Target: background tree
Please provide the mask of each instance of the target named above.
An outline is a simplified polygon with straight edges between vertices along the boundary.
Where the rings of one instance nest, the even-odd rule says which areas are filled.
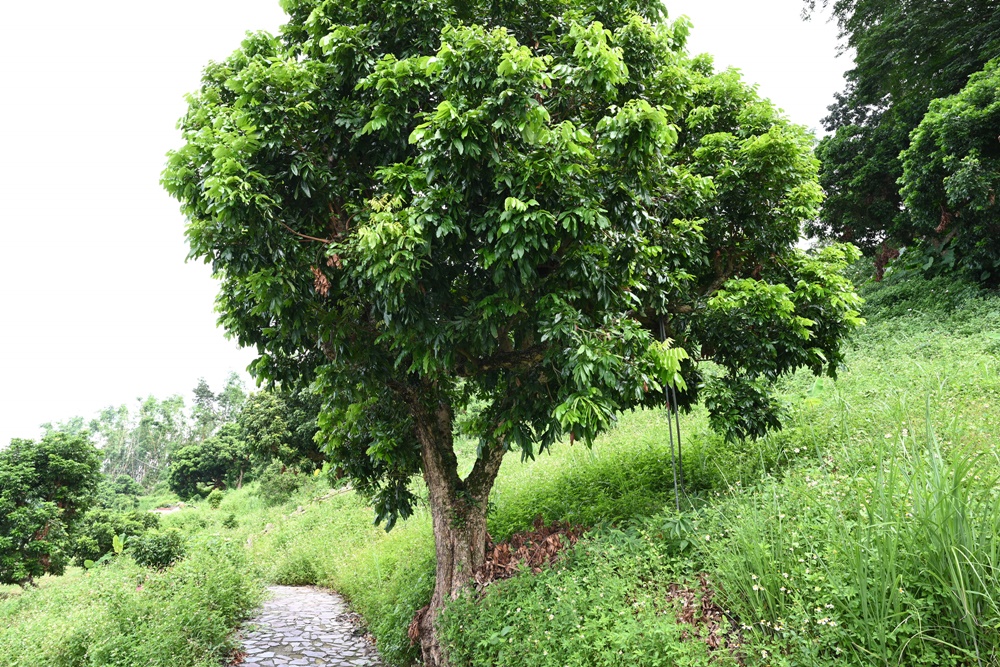
[[[831,135],[822,140],[816,152],[821,161],[820,182],[829,195],[818,222],[810,225],[810,232],[820,237],[850,241],[884,261],[890,249],[927,239],[929,247],[939,246],[948,232],[914,218],[908,205],[904,205],[898,181],[904,175],[900,154],[909,144],[910,133],[919,125],[933,99],[955,94],[965,86],[970,76],[983,68],[986,62],[1000,55],[1000,6],[992,0],[962,0],[946,2],[935,0],[823,0],[820,4],[831,9],[840,27],[845,52],[855,52],[855,67],[846,73],[847,88],[837,96],[824,123]],[[806,0],[807,14],[816,10],[817,0]]]
[[[231,371],[222,389],[216,396],[216,403],[218,414],[218,419],[221,424],[235,423],[247,398],[246,390],[242,380],[237,373]]]
[[[230,486],[240,486],[250,463],[250,457],[245,443],[240,439],[238,428],[233,424],[227,424],[217,434],[201,442],[197,442],[183,446],[173,454],[167,474],[169,488],[183,499],[206,496],[213,489],[224,489]]]
[[[204,378],[200,378],[193,391],[194,399],[192,410],[192,424],[190,436],[191,441],[196,442],[203,441],[212,435],[218,426],[218,417],[217,400],[215,395]]]
[[[139,498],[146,491],[128,475],[120,475],[113,479],[102,475],[95,499],[96,504],[105,509],[124,511],[138,508]]]
[[[252,35],[227,61],[210,64],[181,124],[186,145],[171,155],[163,184],[183,204],[193,255],[211,261],[222,286],[218,301],[222,324],[243,343],[262,351],[251,371],[285,386],[313,381],[325,404],[319,423],[327,450],[389,525],[412,510],[411,478],[420,473],[427,485],[436,545],[436,584],[430,607],[418,620],[425,664],[442,663],[433,627],[439,607],[462,592],[484,560],[488,495],[507,451],[532,456],[565,436],[590,442],[624,409],[660,404],[665,386],[675,386],[686,406],[707,395],[714,424],[734,439],[761,434],[780,423],[769,389],[775,378],[801,367],[833,374],[841,361],[840,340],[858,322],[851,285],[838,273],[853,251],[835,246],[814,257],[794,249],[802,221],[816,216],[820,195],[809,138],[732,73],[713,75],[709,58],[690,59],[684,51],[687,23],[664,23],[658,1],[510,3],[287,0],[290,17],[280,36]],[[480,439],[476,463],[461,479],[453,444],[454,415],[475,398],[483,407],[469,429]],[[715,360],[721,372],[701,375],[696,363]]]
[[[145,488],[151,488],[158,480],[168,463],[170,452],[184,441],[188,426],[184,411],[184,402],[180,396],[172,396],[162,400],[151,396],[139,401],[136,410],[130,410],[127,405],[105,408],[91,423],[91,430],[97,443],[104,455],[103,471],[111,478],[127,475]]]
[[[230,373],[221,391],[213,393],[207,382],[201,378],[193,391],[194,403],[192,410],[192,423],[189,441],[200,442],[215,434],[221,426],[234,422],[238,416],[246,397],[245,388],[238,374]]]
[[[933,101],[928,112],[913,133],[910,145],[900,156],[903,163],[902,194],[914,227],[940,246],[945,265],[954,265],[958,258],[964,268],[981,281],[997,282],[1000,278],[1000,209],[996,201],[1000,183],[1000,101],[1000,59],[989,62],[984,71],[974,74],[959,94]]]
[[[321,466],[328,459],[314,440],[318,429],[317,416],[320,410],[320,401],[318,396],[307,390],[284,392],[277,390],[264,390],[249,396],[244,404],[237,421],[240,431],[240,436],[257,462],[266,466],[272,459],[305,472],[311,472]]]
[[[40,441],[14,439],[8,448],[0,450],[0,583],[25,585],[44,574],[62,574],[67,563],[69,552],[68,533],[91,503],[100,477],[100,456],[93,444],[83,436],[57,432],[46,436]]]
[[[76,416],[61,422],[47,422],[42,424],[41,427],[44,435],[50,435],[58,432],[87,437],[92,436],[92,426],[86,419],[80,416]]]

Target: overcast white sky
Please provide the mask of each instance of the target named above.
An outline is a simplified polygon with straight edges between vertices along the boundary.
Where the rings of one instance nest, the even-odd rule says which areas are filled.
[[[217,389],[231,370],[243,372],[253,355],[227,340],[215,324],[214,285],[207,266],[185,262],[184,220],[158,183],[165,152],[180,142],[174,124],[185,109],[184,94],[197,88],[202,66],[233,51],[247,29],[276,31],[284,19],[277,0],[181,0],[141,2],[134,0],[51,0],[45,3],[0,1],[0,18],[6,55],[0,99],[0,363],[0,444],[14,437],[37,437],[39,424],[82,415],[89,418],[104,406],[131,402],[146,395],[188,394],[201,376]],[[718,66],[736,66],[797,123],[816,129],[850,62],[835,58],[836,27],[823,21],[801,22],[801,0],[680,0],[667,2],[670,16],[689,15],[694,21],[691,50],[714,53]]]

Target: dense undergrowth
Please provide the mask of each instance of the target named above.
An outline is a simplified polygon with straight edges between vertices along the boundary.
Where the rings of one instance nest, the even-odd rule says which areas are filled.
[[[207,536],[193,539],[188,557],[162,572],[141,567],[128,557],[117,557],[107,565],[93,568],[0,600],[0,664],[9,667],[90,667],[95,665],[122,667],[217,667],[233,648],[232,628],[255,608],[262,597],[262,585],[243,549],[231,541]]]
[[[491,499],[490,532],[498,540],[529,527],[536,516],[596,527],[553,567],[491,584],[481,595],[456,601],[445,612],[440,628],[454,664],[499,667],[506,665],[978,665],[1000,665],[1000,507],[996,442],[1000,429],[1000,298],[953,282],[891,279],[866,289],[868,326],[852,343],[847,366],[837,381],[798,374],[783,382],[788,427],[758,442],[730,445],[710,431],[703,411],[682,417],[684,490],[677,513],[665,415],[654,410],[627,414],[591,449],[567,444],[533,461],[507,460]],[[162,530],[174,528],[189,536],[189,556],[159,575],[121,559],[109,566],[0,602],[0,665],[159,665],[154,655],[173,655],[171,665],[208,665],[228,650],[228,629],[258,600],[257,582],[328,585],[346,595],[368,624],[389,664],[408,665],[417,655],[405,632],[416,610],[427,602],[433,585],[433,540],[425,508],[387,534],[372,524],[373,512],[349,490],[332,490],[320,478],[303,486],[285,505],[267,506],[253,485],[227,493],[216,511],[206,504],[161,517]],[[705,618],[684,605],[711,594],[720,614]],[[206,609],[203,624],[181,623],[195,608]],[[210,549],[232,554],[220,560]]]

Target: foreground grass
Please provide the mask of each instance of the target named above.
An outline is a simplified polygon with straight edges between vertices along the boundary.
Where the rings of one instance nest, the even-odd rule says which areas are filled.
[[[188,557],[162,573],[137,566],[129,557],[119,557],[109,564],[61,581],[0,600],[0,664],[9,667],[85,667],[98,666],[135,667],[217,667],[232,648],[231,630],[258,605],[263,591],[244,552],[238,545],[219,539],[195,540]]]

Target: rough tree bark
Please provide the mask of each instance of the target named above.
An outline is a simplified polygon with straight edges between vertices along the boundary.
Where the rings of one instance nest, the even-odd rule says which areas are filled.
[[[428,407],[416,401],[410,403],[421,451],[424,478],[427,485],[435,540],[436,560],[436,582],[430,605],[420,612],[415,622],[418,631],[423,661],[427,667],[444,667],[447,661],[437,637],[436,622],[440,611],[447,602],[456,598],[473,583],[475,574],[484,564],[487,533],[486,518],[489,495],[503,459],[503,447],[498,445],[488,448],[475,463],[472,471],[464,480],[459,477],[457,460],[453,445],[453,412],[446,400],[439,400],[436,405]]]

